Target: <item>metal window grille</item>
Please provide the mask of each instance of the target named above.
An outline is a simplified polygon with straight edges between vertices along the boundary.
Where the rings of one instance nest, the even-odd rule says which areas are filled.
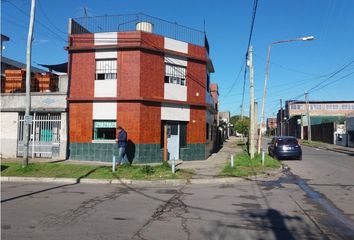
[[[96,80],[100,80],[115,79],[117,78],[117,60],[113,59],[104,59],[100,60],[96,60]]]
[[[186,84],[186,68],[182,66],[180,66],[169,64],[165,64],[165,82],[168,83],[177,84],[185,86]]]

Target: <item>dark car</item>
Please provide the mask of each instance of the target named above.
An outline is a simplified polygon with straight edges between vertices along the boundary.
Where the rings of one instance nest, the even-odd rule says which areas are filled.
[[[270,143],[269,144],[268,150],[269,154],[270,155],[278,159],[285,158],[302,160],[302,150],[296,138],[291,136],[280,136],[278,137],[274,137]]]

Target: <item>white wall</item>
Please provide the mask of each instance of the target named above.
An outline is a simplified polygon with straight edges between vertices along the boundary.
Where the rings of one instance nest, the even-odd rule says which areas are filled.
[[[117,80],[115,79],[111,80],[95,80],[94,89],[94,97],[116,97],[117,95]]]
[[[190,107],[188,106],[183,106],[175,104],[171,104],[163,103],[161,105],[161,120],[181,121],[190,121]]]
[[[117,32],[104,32],[102,33],[95,33],[94,36],[94,44],[97,45],[112,45],[117,44],[118,36]]]
[[[17,146],[18,124],[18,113],[16,112],[1,112],[0,115],[0,152],[4,158],[15,158],[17,154]]]
[[[100,50],[96,50],[95,55],[95,59],[117,59],[117,51],[108,51]]]
[[[172,100],[187,101],[187,87],[181,85],[168,83],[164,83],[164,99]]]
[[[165,57],[165,63],[173,64],[175,65],[187,67],[187,62],[188,64],[187,58],[177,56],[169,55],[171,54],[166,54]]]
[[[188,54],[188,43],[172,39],[165,37],[164,40],[164,48],[166,49],[175,51],[180,52],[187,54]]]
[[[117,107],[117,103],[104,103],[94,102],[93,105],[93,120],[116,120]]]

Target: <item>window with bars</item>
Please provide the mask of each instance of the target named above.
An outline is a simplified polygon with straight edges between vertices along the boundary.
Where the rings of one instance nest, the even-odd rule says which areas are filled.
[[[114,140],[116,137],[116,121],[114,120],[94,120],[93,125],[93,140]]]
[[[117,78],[117,60],[115,59],[98,59],[100,60],[96,60],[96,80],[107,80],[111,79],[112,80]]]
[[[165,64],[165,83],[177,84],[185,86],[186,84],[186,68],[182,66],[180,66],[169,64]]]

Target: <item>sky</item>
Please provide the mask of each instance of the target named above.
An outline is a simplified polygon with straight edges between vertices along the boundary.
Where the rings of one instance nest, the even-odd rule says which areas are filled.
[[[259,114],[262,100],[268,47],[271,43],[271,51],[265,108],[265,118],[274,116],[280,107],[280,100],[304,100],[304,94],[307,90],[311,101],[354,100],[354,0],[258,0],[257,8],[252,37],[255,96],[259,106]],[[244,114],[249,115],[250,91],[248,73],[244,82],[245,57],[250,33],[254,0],[181,0],[177,1],[161,0],[36,0],[36,16],[32,54],[32,62],[35,67],[39,64],[59,64],[67,61],[68,55],[64,48],[67,44],[68,20],[86,15],[95,16],[143,13],[206,32],[210,47],[210,56],[216,72],[211,75],[211,82],[218,83],[219,89],[220,111],[230,111],[233,116],[241,113],[242,97],[244,95]],[[5,43],[4,56],[25,63],[30,8],[31,0],[1,0],[1,33],[10,37],[10,41]],[[276,44],[272,44],[277,41],[294,39],[305,36],[315,36],[314,41],[298,41]]]

